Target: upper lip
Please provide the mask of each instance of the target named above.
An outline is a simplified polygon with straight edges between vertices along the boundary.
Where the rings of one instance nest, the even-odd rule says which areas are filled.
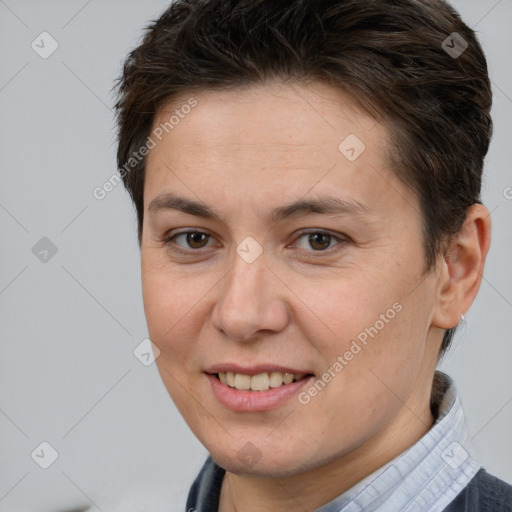
[[[210,366],[204,371],[209,374],[214,374],[222,372],[229,372],[247,375],[251,376],[266,373],[276,372],[296,374],[312,374],[309,370],[300,369],[272,364],[261,364],[249,366],[243,366],[231,363],[221,363]]]

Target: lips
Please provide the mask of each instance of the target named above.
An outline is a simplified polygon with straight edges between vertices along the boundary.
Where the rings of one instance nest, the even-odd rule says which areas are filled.
[[[309,373],[276,372],[276,370],[268,372],[261,371],[254,373],[255,369],[244,369],[254,374],[232,372],[204,373],[210,383],[213,394],[223,406],[235,412],[258,412],[269,411],[286,405],[291,400],[298,395],[303,388],[315,377]],[[229,379],[234,378],[236,383],[242,388],[246,388],[249,380],[251,388],[247,389],[239,389],[223,383],[220,379],[227,379],[229,374]],[[270,387],[270,378],[273,373],[282,375],[279,387]],[[264,389],[257,390],[252,389],[253,378],[255,387]],[[277,384],[277,375],[273,375],[274,383]],[[267,377],[269,387],[265,390],[266,382]],[[297,378],[301,376],[300,380],[290,380]]]

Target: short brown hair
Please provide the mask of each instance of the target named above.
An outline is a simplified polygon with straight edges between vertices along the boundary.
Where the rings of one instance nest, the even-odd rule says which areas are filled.
[[[432,269],[445,244],[462,226],[469,206],[479,203],[483,162],[489,146],[492,129],[490,113],[492,97],[485,56],[473,30],[464,23],[456,11],[442,0],[175,0],[163,14],[148,26],[140,45],[129,54],[117,83],[116,109],[119,129],[117,161],[124,183],[132,198],[137,212],[139,244],[142,238],[145,157],[139,160],[128,173],[125,166],[132,154],[146,143],[158,109],[179,94],[204,89],[224,89],[276,79],[298,81],[325,80],[349,93],[360,106],[389,126],[392,143],[390,150],[391,168],[400,180],[415,191],[420,200],[423,225],[426,271]],[[443,353],[450,343],[455,329],[445,331],[442,347]]]

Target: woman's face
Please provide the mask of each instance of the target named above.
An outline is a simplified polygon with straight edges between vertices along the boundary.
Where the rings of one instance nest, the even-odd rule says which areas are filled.
[[[434,325],[439,279],[435,273],[423,274],[422,220],[417,197],[396,179],[388,167],[388,133],[386,127],[357,109],[346,95],[319,82],[311,85],[267,85],[223,92],[205,91],[175,99],[172,107],[158,113],[154,129],[175,118],[152,137],[155,144],[148,155],[144,196],[145,207],[142,243],[142,274],[144,303],[150,338],[161,351],[156,363],[169,393],[191,429],[220,465],[235,473],[251,474],[294,475],[371,447],[383,449],[391,435],[413,429],[425,431],[431,420],[428,401],[442,331]]]

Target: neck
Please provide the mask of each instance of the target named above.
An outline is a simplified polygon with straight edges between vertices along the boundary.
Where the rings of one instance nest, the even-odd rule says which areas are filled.
[[[428,403],[425,403],[418,414],[418,408],[404,405],[401,415],[385,430],[372,437],[355,449],[326,464],[308,471],[285,478],[241,476],[227,471],[222,485],[219,510],[223,512],[277,512],[293,510],[312,512],[335,498],[400,454],[415,443],[427,432],[434,422]]]

